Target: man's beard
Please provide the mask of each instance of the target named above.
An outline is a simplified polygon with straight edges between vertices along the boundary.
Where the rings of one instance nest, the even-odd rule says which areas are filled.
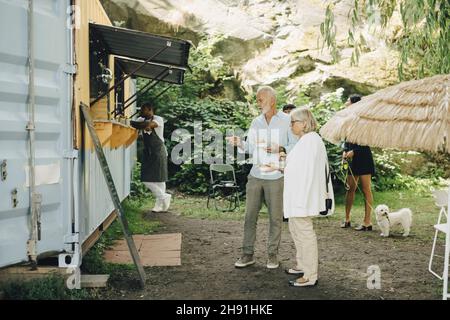
[[[261,113],[264,115],[268,113],[271,109],[271,108],[270,106],[266,106],[261,109]]]

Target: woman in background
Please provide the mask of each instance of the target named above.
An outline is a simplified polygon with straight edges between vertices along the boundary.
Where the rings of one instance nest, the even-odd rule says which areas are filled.
[[[344,161],[351,160],[349,167],[350,172],[347,178],[347,182],[348,190],[346,194],[345,212],[346,210],[345,220],[340,227],[345,228],[351,228],[351,219],[350,214],[359,180],[361,181],[362,190],[365,200],[365,214],[363,223],[354,229],[358,231],[372,231],[371,216],[373,201],[373,197],[371,189],[371,179],[375,172],[375,168],[372,153],[370,147],[366,146],[362,146],[346,142],[344,145],[343,159]],[[351,95],[346,103],[346,107],[361,100],[361,96],[357,95]]]

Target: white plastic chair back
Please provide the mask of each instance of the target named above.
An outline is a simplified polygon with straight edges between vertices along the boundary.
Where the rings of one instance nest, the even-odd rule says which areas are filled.
[[[435,199],[435,202],[436,206],[441,207],[447,207],[448,203],[448,191],[446,190],[435,190],[432,192]]]

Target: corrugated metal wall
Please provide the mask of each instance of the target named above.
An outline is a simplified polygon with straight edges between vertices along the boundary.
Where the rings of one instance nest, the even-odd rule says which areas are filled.
[[[36,157],[37,173],[43,174],[36,191],[43,195],[42,212],[42,240],[38,242],[38,253],[70,251],[71,247],[66,247],[64,237],[71,234],[72,208],[77,208],[80,215],[80,239],[83,243],[111,213],[114,209],[99,163],[93,150],[80,150],[78,165],[73,176],[70,167],[71,160],[64,158],[72,151],[72,118],[72,105],[70,76],[63,71],[70,60],[70,29],[66,27],[69,0],[34,0],[34,23],[36,70],[35,84],[36,96]],[[27,36],[27,0],[0,0],[0,164],[6,159],[7,177],[5,181],[0,178],[0,267],[27,261],[27,241],[29,237],[29,189],[26,185],[26,169],[29,157],[26,126],[28,121],[27,101],[28,97]],[[97,0],[78,0],[82,21],[81,29],[77,30],[76,43],[76,54],[78,67],[74,89],[76,103],[73,107],[78,108],[79,102],[89,100],[89,69],[86,65],[89,47],[87,35],[88,20],[108,24],[109,20]],[[136,145],[132,144],[127,148],[123,146],[115,149],[105,146],[104,151],[121,201],[130,193],[131,169],[135,162]],[[126,98],[135,91],[135,81],[126,80]],[[11,193],[16,188],[18,203],[14,208]],[[74,206],[72,196],[73,187],[79,195],[78,201]],[[134,112],[134,106],[127,111]],[[53,181],[45,181],[52,176]]]
[[[98,160],[94,151],[86,150],[83,159],[83,168],[84,172],[83,177],[81,202],[82,206],[81,212],[84,217],[84,236],[83,241],[101,224],[114,209],[114,207]],[[130,188],[130,162],[126,160],[130,158],[130,148],[122,148],[112,149],[108,148],[104,148],[104,152],[120,199],[123,200],[129,194]]]
[[[65,150],[69,150],[71,139],[69,77],[63,70],[69,61],[69,30],[66,26],[66,12],[69,0],[36,0],[34,6],[35,65],[36,117],[36,156],[38,192],[43,195],[42,212],[42,240],[38,242],[38,253],[64,250],[64,236],[69,233],[70,220],[69,163],[63,156]],[[0,267],[27,260],[26,244],[29,237],[29,189],[26,185],[26,169],[29,157],[28,144],[28,134],[25,128],[28,121],[28,76],[27,57],[28,53],[27,38],[27,16],[28,0],[0,0],[0,163],[6,159],[7,176],[5,180],[0,179]],[[11,196],[13,189],[17,189],[18,205],[14,207]],[[50,175],[46,171],[53,173],[52,181],[48,180]]]

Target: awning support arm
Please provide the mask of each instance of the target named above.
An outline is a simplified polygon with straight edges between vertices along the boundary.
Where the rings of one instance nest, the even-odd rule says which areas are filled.
[[[171,89],[172,87],[173,86],[169,86],[164,89],[158,94],[153,98],[156,99],[158,98],[168,91],[168,89]],[[129,117],[129,119],[130,119],[139,113],[139,111],[136,111],[134,114]]]
[[[149,62],[171,46],[171,42],[167,40],[167,45],[159,50],[153,55],[143,62],[134,70],[130,73],[124,77],[116,84],[108,89],[108,91],[102,94],[93,101],[90,104],[91,107],[106,96],[113,90],[117,88],[119,86],[127,79],[132,76],[141,69]]]
[[[141,92],[140,93],[140,94],[144,94],[149,91],[149,90],[153,88],[161,81],[168,76],[171,72],[171,70],[169,69],[164,70],[167,72],[161,79],[154,79],[157,81],[150,86]],[[138,97],[136,95],[136,98],[125,106],[122,110],[123,111],[124,111],[134,103],[136,102]]]
[[[140,93],[147,89],[152,83],[166,72],[168,68],[166,68],[161,72],[153,79],[152,79],[147,83],[141,89],[137,91],[125,101],[123,102],[123,106],[126,106],[129,101],[131,100]],[[115,116],[118,114],[116,109],[111,112]],[[124,111],[126,109],[124,108],[120,111]]]

